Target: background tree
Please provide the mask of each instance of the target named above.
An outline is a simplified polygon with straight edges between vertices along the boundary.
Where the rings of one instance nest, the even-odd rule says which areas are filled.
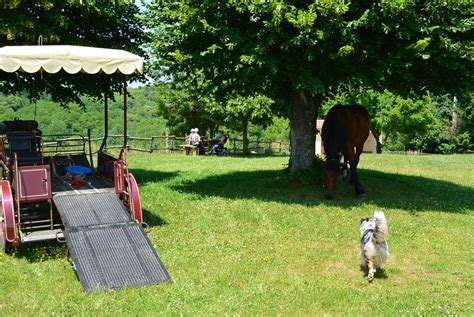
[[[406,140],[402,140],[403,145],[408,149],[414,149],[432,153],[464,153],[470,151],[474,151],[474,98],[473,94],[458,97],[459,101],[455,109],[452,95],[435,96],[431,96],[425,100],[426,104],[437,119],[438,123],[435,128],[431,130],[425,135],[419,135],[413,138]],[[456,112],[457,117],[456,128],[454,132],[453,128],[453,112]]]
[[[177,84],[169,82],[158,82],[149,88],[155,90],[154,97],[158,114],[162,116],[167,120],[172,132],[177,135],[189,134],[191,128],[199,128],[200,135],[214,134],[217,130],[219,126],[223,124],[223,111],[222,106],[218,104],[211,97],[201,95],[191,88],[180,83]]]
[[[201,135],[215,135],[218,129],[230,129],[242,133],[243,137],[243,150],[247,155],[249,142],[248,129],[251,124],[257,125],[261,128],[268,126],[272,121],[273,114],[271,108],[273,101],[263,95],[249,96],[237,96],[231,97],[225,101],[217,101],[215,97],[211,94],[205,94],[205,90],[193,89],[192,82],[181,82],[177,83],[167,82],[158,82],[153,86],[156,91],[155,95],[158,108],[158,113],[168,120],[173,132],[179,135],[188,134],[190,129],[197,126]]]
[[[0,2],[0,46],[15,45],[37,45],[39,36],[42,36],[44,44],[76,45],[102,47],[128,50],[139,55],[145,55],[141,46],[147,39],[140,23],[139,10],[132,1],[118,0],[114,1],[70,0],[8,0]],[[38,99],[44,91],[49,94],[53,100],[64,104],[73,101],[83,105],[79,95],[84,94],[100,98],[105,89],[106,81],[110,87],[112,96],[114,91],[120,91],[124,76],[117,75],[97,80],[90,80],[91,75],[80,73],[72,75],[62,72],[52,75],[45,73],[41,74],[13,73],[0,72],[0,91],[6,93],[17,93],[26,91],[31,99]],[[130,76],[131,80],[142,78],[136,76]]]
[[[210,84],[206,86],[219,98],[225,99],[227,95],[251,95],[259,92],[276,101],[274,111],[286,114],[290,118],[291,174],[311,168],[315,142],[315,123],[318,110],[328,92],[345,82],[355,81],[377,89],[387,87],[394,91],[421,91],[427,87],[435,91],[464,91],[472,89],[473,60],[472,43],[472,7],[468,1],[451,1],[441,2],[433,0],[361,1],[348,2],[338,1],[231,1],[163,0],[149,6],[147,20],[153,33],[150,48],[156,57],[161,71],[177,80],[185,79],[198,71]]]
[[[232,128],[237,131],[242,132],[243,140],[243,154],[249,154],[249,125],[252,124],[258,125],[263,128],[269,125],[272,121],[272,114],[271,107],[274,101],[262,95],[257,95],[255,96],[237,96],[227,101],[224,112],[226,126]]]

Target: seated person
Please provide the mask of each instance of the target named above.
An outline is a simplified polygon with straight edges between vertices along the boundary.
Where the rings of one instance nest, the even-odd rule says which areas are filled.
[[[228,138],[227,138],[226,134],[222,131],[220,131],[220,139],[218,143],[213,146],[210,152],[210,154],[220,154],[224,149],[224,145],[227,141]]]
[[[200,135],[198,134],[199,130],[198,128],[193,128],[195,129],[191,129],[191,133],[188,137],[188,144],[198,147],[199,151],[199,155],[203,155],[205,152],[204,146],[202,143]]]

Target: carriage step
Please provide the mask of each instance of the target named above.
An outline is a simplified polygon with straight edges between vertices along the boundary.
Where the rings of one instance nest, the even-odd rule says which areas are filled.
[[[99,225],[122,223],[126,223],[133,222],[126,208],[114,192],[98,192],[94,193],[77,194],[53,196],[53,200],[64,224],[65,228],[85,227]]]
[[[78,276],[86,292],[113,289],[120,289],[126,287],[136,287],[144,285],[165,283],[171,280],[170,276],[140,224],[132,223],[123,223],[121,224],[112,224],[94,227],[71,228],[65,229],[65,237]]]
[[[22,237],[21,240],[23,243],[34,242],[50,240],[61,239],[63,236],[63,230],[61,229],[56,229],[52,230],[45,230],[35,231],[24,233],[22,233]]]

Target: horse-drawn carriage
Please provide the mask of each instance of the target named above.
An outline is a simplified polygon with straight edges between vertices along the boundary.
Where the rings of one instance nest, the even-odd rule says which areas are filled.
[[[161,283],[171,280],[169,275],[143,229],[143,217],[139,189],[133,175],[129,172],[126,158],[127,146],[127,106],[126,75],[143,71],[143,59],[126,51],[72,46],[0,47],[0,71],[11,72],[22,71],[31,73],[38,72],[55,73],[62,70],[74,75],[78,72],[89,73],[124,74],[124,141],[119,156],[115,157],[106,151],[108,124],[108,94],[104,93],[104,113],[105,135],[97,155],[97,165],[94,169],[91,139],[80,136],[44,136],[35,120],[15,120],[5,121],[0,124],[0,163],[2,174],[0,181],[0,241],[3,251],[8,253],[22,244],[46,240],[65,241],[74,266],[85,291],[123,288],[122,287]]]

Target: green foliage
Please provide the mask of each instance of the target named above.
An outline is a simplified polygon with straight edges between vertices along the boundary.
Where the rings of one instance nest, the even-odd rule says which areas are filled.
[[[229,91],[252,92],[258,91],[273,92],[282,97],[291,89],[310,91],[313,95],[327,91],[330,87],[348,80],[358,79],[375,84],[408,91],[429,86],[437,89],[460,89],[472,87],[472,83],[462,81],[458,76],[472,77],[472,39],[469,35],[472,25],[469,18],[473,8],[465,1],[454,1],[443,3],[435,1],[408,1],[395,5],[389,1],[352,2],[330,1],[277,1],[213,1],[209,2],[168,0],[148,5],[147,25],[153,32],[150,47],[160,62],[155,69],[170,75],[177,79],[191,75],[198,71],[203,75],[205,80],[213,82],[212,88],[224,94]]]
[[[277,117],[272,117],[272,123],[265,128],[258,126],[251,125],[249,128],[249,136],[255,138],[259,138],[265,140],[269,140],[289,142],[289,121],[287,118]]]
[[[263,95],[247,96],[234,96],[224,101],[217,101],[212,94],[202,95],[188,83],[175,84],[170,82],[160,82],[155,84],[153,88],[147,88],[155,90],[154,96],[157,105],[158,113],[168,120],[169,124],[172,128],[172,132],[181,135],[189,133],[190,129],[198,126],[201,135],[214,135],[218,129],[230,129],[236,132],[242,132],[252,125],[263,129],[272,122],[273,115],[271,108],[273,101]]]
[[[223,125],[223,117],[222,108],[216,101],[209,97],[197,94],[191,87],[183,85],[175,85],[169,82],[157,82],[154,86],[146,89],[154,92],[152,97],[156,104],[157,113],[166,119],[173,134],[178,135],[189,134],[191,128],[198,128],[201,135],[213,134],[217,131],[218,127]]]
[[[87,129],[91,127],[93,136],[100,136],[104,135],[103,110],[103,103],[87,98],[80,99],[86,108],[71,103],[68,108],[62,108],[50,99],[44,97],[36,102],[36,105],[30,102],[26,96],[0,96],[0,121],[17,119],[32,120],[35,116],[44,135],[77,133],[87,136]],[[164,135],[166,122],[158,113],[151,88],[130,89],[131,96],[128,100],[128,133],[133,136],[141,136]],[[116,101],[109,101],[109,130],[111,134],[123,134],[123,111],[122,96],[116,95]]]
[[[464,133],[458,135],[452,138],[450,143],[443,143],[439,145],[439,150],[443,153],[445,154],[462,153],[468,152],[470,150],[474,150],[473,144],[471,142],[471,136],[468,132],[464,132]]]
[[[474,150],[474,113],[473,94],[459,97],[459,103],[455,109],[453,103],[451,96],[447,95],[435,97],[431,98],[429,105],[434,115],[436,116],[438,124],[426,136],[418,136],[406,142],[406,147],[410,149],[420,149],[425,152],[436,153],[464,153]],[[457,127],[455,132],[453,131],[453,119]],[[453,117],[453,111],[457,116],[456,121]]]
[[[257,95],[253,96],[236,96],[231,98],[225,103],[224,114],[226,126],[231,128],[237,131],[241,131],[243,136],[243,150],[244,154],[249,154],[249,143],[248,132],[250,123],[261,126],[263,128],[270,124],[272,119],[273,114],[271,108],[274,102],[270,99],[262,95]]]
[[[426,106],[425,100],[416,100],[409,98],[396,97],[392,95],[392,104],[390,104],[386,97],[386,102],[383,106],[381,113],[378,114],[377,118],[379,122],[379,125],[386,135],[396,132],[404,135],[413,136],[426,134],[436,123],[436,119],[429,109]],[[381,100],[382,104],[385,100]]]
[[[141,45],[146,41],[147,37],[143,30],[138,16],[139,10],[132,2],[123,0],[109,1],[86,0],[82,1],[60,0],[33,0],[29,1],[0,1],[0,46],[15,45],[37,45],[38,37],[42,36],[44,44],[93,46],[127,50],[140,55],[145,55]],[[75,102],[83,106],[80,96],[84,94],[101,99],[107,81],[112,93],[120,91],[124,76],[116,74],[107,76],[80,73],[72,75],[62,72],[54,74],[46,74],[8,73],[0,72],[0,92],[11,94],[17,94],[27,92],[30,99],[38,100],[43,92],[51,95],[52,100],[65,105],[70,102]],[[132,80],[143,78],[142,76],[132,75],[128,78]]]
[[[270,99],[262,95],[257,95],[253,96],[237,96],[228,100],[224,109],[226,126],[231,127],[236,130],[242,130],[244,124],[252,123],[252,124],[264,127],[271,123],[273,114],[271,108],[274,102]]]

